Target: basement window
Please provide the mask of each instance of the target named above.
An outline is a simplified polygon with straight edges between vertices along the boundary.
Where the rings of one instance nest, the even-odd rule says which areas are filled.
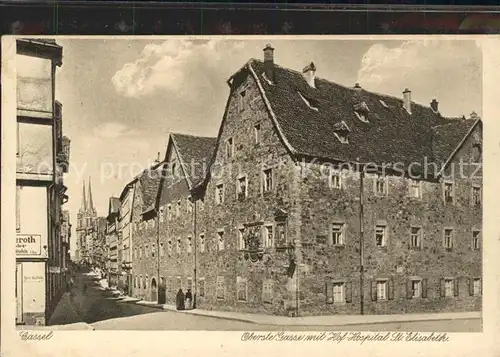
[[[311,109],[317,112],[319,110],[317,106],[318,103],[314,100],[312,99],[308,99],[303,96],[300,92],[297,92],[306,105]]]

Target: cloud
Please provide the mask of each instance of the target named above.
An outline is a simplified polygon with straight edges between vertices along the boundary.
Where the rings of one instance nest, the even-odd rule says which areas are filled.
[[[138,134],[137,130],[132,129],[122,123],[118,122],[107,122],[93,129],[93,133],[95,137],[99,138],[108,139],[123,138],[133,136]]]
[[[474,110],[479,113],[481,107],[481,79],[482,75],[481,60],[481,49],[477,42],[468,41],[433,40],[405,41],[400,46],[392,47],[382,44],[373,44],[363,56],[358,74],[358,82],[366,89],[389,94],[400,97],[404,88],[410,88],[412,92],[412,99],[426,105],[435,96],[440,102],[440,109],[447,111],[447,115],[455,115],[468,114]]]
[[[207,41],[193,40],[181,40],[175,39],[166,41],[160,44],[149,44],[145,46],[139,58],[135,61],[124,65],[122,69],[118,70],[112,78],[112,82],[117,92],[127,97],[137,97],[149,95],[160,90],[180,94],[185,93],[210,84],[211,70],[218,66],[220,72],[226,72],[231,59],[241,53],[245,45],[243,41],[211,40]]]

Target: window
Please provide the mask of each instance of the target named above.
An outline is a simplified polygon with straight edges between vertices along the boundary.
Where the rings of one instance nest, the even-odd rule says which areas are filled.
[[[376,246],[379,247],[384,247],[386,244],[386,226],[384,225],[376,225],[375,230],[375,238]]]
[[[172,253],[172,241],[170,240],[168,240],[167,244],[168,254],[171,255]]]
[[[205,250],[205,236],[204,234],[200,234],[199,238],[200,240],[200,252],[204,252]]]
[[[472,235],[472,249],[475,250],[479,250],[480,248],[480,231],[478,230],[473,230]]]
[[[165,254],[164,247],[164,243],[160,243],[160,253],[159,251],[160,257],[163,257]]]
[[[240,301],[246,301],[247,299],[247,281],[245,278],[237,277],[237,300]]]
[[[144,251],[145,255],[145,258],[148,258],[149,256],[149,249],[148,245],[145,245],[145,253]]]
[[[205,297],[205,280],[202,278],[200,278],[198,285],[198,295],[201,297]]]
[[[444,193],[443,191],[444,198],[444,202],[447,203],[454,203],[454,183],[452,182],[445,182],[443,186]]]
[[[144,288],[147,289],[148,287],[149,278],[147,274],[144,281]]]
[[[273,295],[273,285],[274,285],[272,281],[265,281],[263,282],[262,295],[262,301],[265,303],[272,303]]]
[[[134,287],[133,285],[134,289],[137,288],[137,284],[138,278],[136,275],[134,278]]]
[[[217,204],[222,204],[224,201],[224,189],[223,184],[220,184],[216,186],[216,195],[215,199]]]
[[[238,111],[242,112],[245,108],[245,102],[246,92],[247,91],[243,90],[239,93],[238,100]]]
[[[283,222],[281,222],[276,224],[276,245],[279,247],[285,246],[287,242],[286,231],[286,224]]]
[[[179,238],[177,240],[176,251],[179,255],[181,252],[181,239]]]
[[[193,210],[193,206],[192,197],[190,196],[188,196],[186,200],[186,204],[187,212],[188,214],[192,214]]]
[[[333,188],[340,189],[342,188],[342,184],[341,173],[337,171],[334,171],[330,173],[330,187]]]
[[[226,158],[229,159],[233,157],[234,152],[233,137],[232,139],[231,137],[226,140]]]
[[[337,246],[346,244],[345,243],[345,236],[344,238],[345,224],[343,223],[335,223],[331,225],[330,231],[330,241],[331,245],[337,245]]]
[[[270,168],[263,171],[263,192],[267,192],[273,189],[273,177],[272,168],[271,170]]]
[[[167,206],[167,220],[171,220],[172,216],[172,207],[169,203]]]
[[[143,254],[142,251],[142,247],[143,246],[139,247],[139,258],[142,258]]]
[[[238,231],[238,242],[239,250],[243,250],[246,249],[246,244],[244,235],[245,231],[245,228],[239,228]]]
[[[444,295],[445,297],[449,297],[454,296],[454,280],[452,279],[444,279]]]
[[[380,104],[385,108],[389,108],[387,104],[382,100],[379,100]]]
[[[367,112],[361,111],[356,111],[354,112],[357,118],[361,121],[365,123],[369,123],[369,120],[367,118]]]
[[[274,235],[273,226],[271,225],[267,225],[265,226],[264,227],[264,247],[265,247],[269,248],[274,246]]]
[[[453,245],[453,230],[450,228],[446,228],[444,229],[443,244],[444,248],[448,249],[452,249]]]
[[[151,251],[152,255],[150,256],[155,257],[155,244],[152,244],[152,250]]]
[[[223,251],[224,249],[224,231],[218,231],[217,234],[218,249],[219,251]]]
[[[337,282],[333,283],[333,302],[336,303],[344,303],[345,301],[344,290],[345,292],[345,287],[343,282]]]
[[[246,198],[248,194],[247,189],[247,178],[245,177],[241,177],[238,179],[237,186],[237,197],[238,199],[242,199]]]
[[[410,197],[415,198],[421,198],[421,181],[412,179],[410,179]]]
[[[375,180],[375,193],[378,195],[386,195],[387,193],[387,177],[381,175],[377,175],[376,179]]]
[[[481,279],[479,278],[475,278],[473,279],[472,280],[472,284],[470,287],[471,291],[470,292],[472,296],[478,296],[482,294]]]
[[[254,138],[255,144],[259,144],[261,141],[261,126],[260,124],[256,124],[254,127]]]
[[[192,251],[192,237],[189,236],[187,239],[187,253],[191,253]]]
[[[414,298],[418,298],[422,296],[422,281],[420,280],[411,280],[409,284],[410,288],[410,293],[409,297]]]
[[[377,300],[386,300],[387,298],[387,285],[388,285],[387,281],[377,281],[376,284]]]
[[[176,217],[179,217],[180,216],[181,208],[181,201],[179,200],[177,201],[176,210]]]
[[[216,281],[216,298],[219,299],[224,299],[225,297],[225,288],[224,277],[222,276],[217,276]]]
[[[473,206],[477,206],[481,205],[481,187],[479,186],[473,186],[472,189],[472,204]]]
[[[410,248],[421,248],[422,244],[422,228],[420,227],[411,227],[410,236]]]
[[[482,149],[480,144],[474,144],[472,150],[472,158],[473,162],[477,163],[481,161],[482,157]]]
[[[143,277],[141,274],[139,280],[140,286],[138,287],[143,288],[144,288],[144,284]]]

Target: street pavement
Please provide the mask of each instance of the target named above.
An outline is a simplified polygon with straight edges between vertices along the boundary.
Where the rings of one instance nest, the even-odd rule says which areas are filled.
[[[406,331],[437,332],[482,332],[481,318],[447,319],[428,321],[369,323],[330,326],[326,325],[310,325],[305,326],[297,325],[276,325],[246,321],[231,320],[219,317],[195,315],[190,313],[166,310],[134,303],[121,301],[114,296],[111,291],[103,289],[95,276],[79,273],[74,278],[75,283],[71,294],[64,295],[51,321],[51,325],[73,324],[76,328],[76,323],[86,323],[90,327],[96,330],[194,330],[217,331],[358,331]]]

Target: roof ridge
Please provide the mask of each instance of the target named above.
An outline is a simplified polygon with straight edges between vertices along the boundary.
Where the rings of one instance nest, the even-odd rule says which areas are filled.
[[[362,87],[361,86],[361,90],[369,94],[373,94],[377,96],[388,98],[399,101],[399,102],[403,103],[403,99],[392,95],[367,90]],[[353,87],[349,87],[340,83],[321,77],[316,76],[316,79],[324,81],[334,85],[336,85],[345,89],[355,91],[360,90]],[[297,74],[302,75],[301,71],[286,67],[280,65],[275,63],[275,66],[284,70],[286,70]],[[432,109],[431,107],[414,101],[412,99],[412,103],[423,108],[428,109]],[[248,61],[254,61],[258,62],[263,63],[263,61],[253,58]],[[455,118],[451,117],[442,116],[442,118],[448,119]]]
[[[170,135],[175,136],[183,136],[197,138],[204,138],[215,139],[218,137],[210,136],[204,136],[191,134],[179,133],[175,132],[171,132]]]

